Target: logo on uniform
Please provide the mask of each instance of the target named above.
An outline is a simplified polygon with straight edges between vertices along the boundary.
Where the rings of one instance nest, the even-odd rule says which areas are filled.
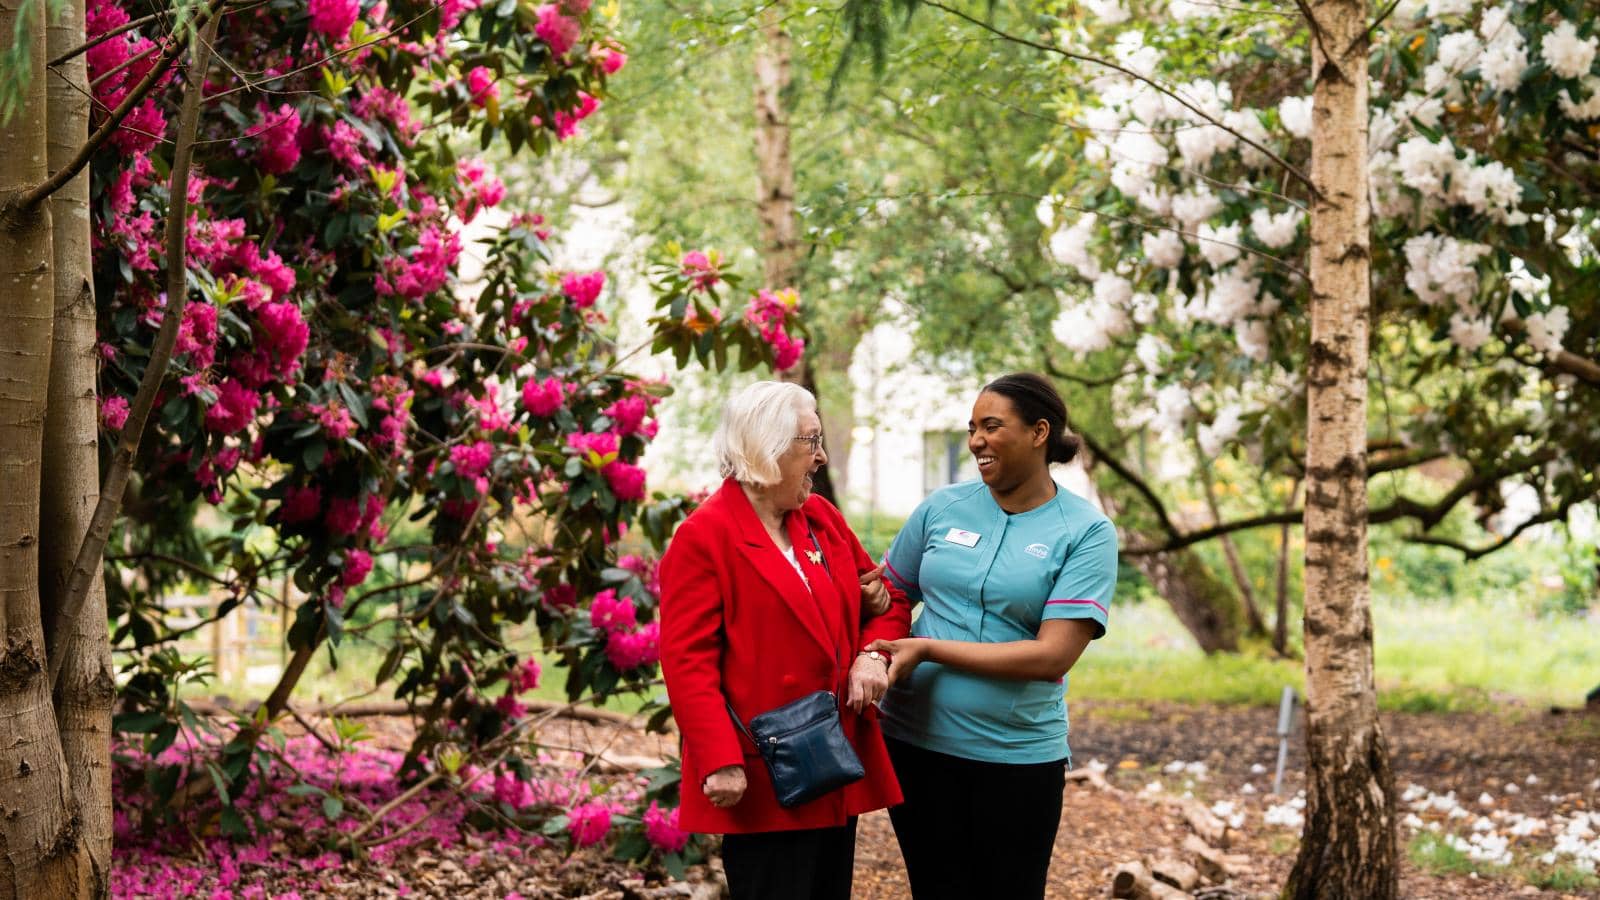
[[[1049,548],[1045,545],[1041,543],[1034,543],[1024,547],[1024,552],[1037,558],[1043,559],[1047,557],[1049,553]]]

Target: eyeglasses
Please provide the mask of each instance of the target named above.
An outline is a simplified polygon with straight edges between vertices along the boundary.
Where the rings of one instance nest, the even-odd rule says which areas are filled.
[[[812,435],[804,435],[796,436],[793,440],[799,442],[808,443],[811,454],[815,454],[822,446],[824,438],[823,433],[819,432]]]

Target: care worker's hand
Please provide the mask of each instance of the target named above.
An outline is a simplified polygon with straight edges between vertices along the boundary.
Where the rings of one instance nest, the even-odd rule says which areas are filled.
[[[859,714],[869,705],[877,703],[889,687],[888,662],[873,658],[864,653],[857,656],[849,673],[847,705]]]
[[[891,684],[898,683],[909,675],[918,664],[928,658],[928,640],[921,638],[904,638],[897,640],[876,640],[866,649],[880,651],[890,656],[891,662],[888,672],[888,679]]]
[[[892,602],[892,598],[882,577],[884,566],[880,565],[860,575],[859,581],[861,588],[862,610],[867,616],[878,616],[888,611]]]
[[[706,777],[703,784],[704,792],[714,807],[730,808],[738,803],[746,791],[747,785],[746,775],[742,766],[734,765],[724,767],[715,771]]]

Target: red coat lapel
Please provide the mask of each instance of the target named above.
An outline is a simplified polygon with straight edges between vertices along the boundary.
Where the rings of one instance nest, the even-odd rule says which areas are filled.
[[[830,622],[825,621],[821,611],[809,588],[770,538],[748,498],[736,481],[729,479],[724,485],[737,530],[735,541],[738,549],[761,578],[795,616],[830,660],[835,656]],[[792,511],[785,519],[798,558],[804,568],[808,561],[802,550],[810,547],[804,516]],[[807,576],[815,584],[827,578],[818,579],[807,567]],[[798,528],[801,538],[794,537]]]

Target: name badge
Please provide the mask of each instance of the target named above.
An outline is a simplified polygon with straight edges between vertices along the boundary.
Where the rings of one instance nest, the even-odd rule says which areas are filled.
[[[945,536],[945,540],[952,543],[969,548],[975,547],[981,536],[980,534],[956,528],[951,528]]]

